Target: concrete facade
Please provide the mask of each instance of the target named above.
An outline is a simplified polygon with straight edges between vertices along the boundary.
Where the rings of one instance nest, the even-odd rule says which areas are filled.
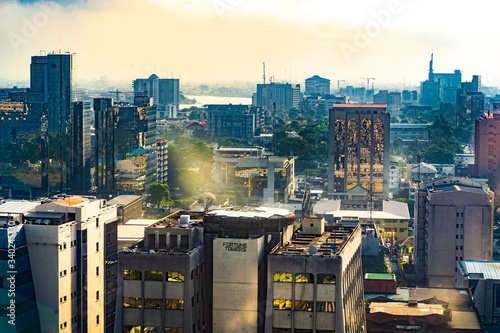
[[[500,174],[500,113],[489,113],[475,121],[475,158],[474,171],[476,177],[487,177],[489,186],[498,198],[500,197],[500,184],[499,180]]]
[[[493,230],[493,194],[489,189],[469,180],[461,178],[444,178],[431,182],[420,184],[415,196],[415,257],[416,273],[421,282],[427,284],[431,287],[454,287],[456,282],[457,260],[492,260]]]
[[[361,231],[359,227],[350,228],[325,226],[323,233],[315,232],[310,229],[306,232],[304,228],[306,224],[321,224],[326,223],[321,219],[305,219],[302,224],[302,230],[298,230],[294,235],[290,244],[275,248],[269,257],[267,281],[268,285],[267,293],[266,332],[366,332],[361,265]]]

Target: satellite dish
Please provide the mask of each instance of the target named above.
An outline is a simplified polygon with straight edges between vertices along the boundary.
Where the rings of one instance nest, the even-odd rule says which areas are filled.
[[[268,236],[267,242],[270,243],[272,239],[272,237],[270,233]]]
[[[312,246],[309,246],[308,250],[309,254],[314,255],[318,252],[318,250],[314,245],[310,245]]]

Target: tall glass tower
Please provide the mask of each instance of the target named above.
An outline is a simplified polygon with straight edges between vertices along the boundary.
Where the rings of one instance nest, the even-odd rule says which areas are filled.
[[[390,114],[386,112],[386,104],[336,104],[330,109],[329,126],[328,191],[328,197],[339,199],[362,199],[369,195],[384,196],[388,194],[389,156],[390,124]]]

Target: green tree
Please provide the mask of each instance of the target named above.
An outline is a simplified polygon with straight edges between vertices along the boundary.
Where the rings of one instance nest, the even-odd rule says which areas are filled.
[[[171,202],[170,198],[170,194],[168,185],[164,184],[156,183],[150,185],[147,190],[148,197],[147,198],[147,202],[151,204],[156,208],[169,204]]]
[[[204,209],[203,214],[204,215],[205,215],[207,211],[211,206],[215,204],[216,200],[216,199],[215,195],[209,192],[205,192],[198,197],[197,202],[198,204],[202,205],[203,209]]]

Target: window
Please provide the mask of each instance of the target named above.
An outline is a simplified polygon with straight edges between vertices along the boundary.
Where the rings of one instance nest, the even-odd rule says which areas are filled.
[[[317,283],[320,284],[335,284],[336,282],[336,278],[334,274],[318,274],[317,277]]]
[[[184,282],[184,274],[181,272],[176,272],[171,271],[167,272],[167,281],[174,282]]]
[[[96,291],[96,301],[99,300],[99,291]]]
[[[314,278],[313,274],[307,273],[297,273],[295,276],[295,282],[298,283],[314,283]]]
[[[145,280],[148,281],[163,281],[163,273],[158,271],[146,271],[145,274]]]
[[[291,310],[291,300],[276,300],[276,298],[273,302],[273,309],[276,310]]]
[[[129,307],[134,308],[140,308],[142,307],[141,298],[129,297],[124,297],[123,300],[123,307],[125,308]]]
[[[145,304],[144,308],[155,309],[162,309],[162,299],[154,298],[145,298],[144,302]]]
[[[168,310],[184,310],[184,300],[180,299],[166,299],[165,302],[165,309]]]
[[[124,280],[141,280],[141,272],[138,270],[131,270],[125,269],[123,275],[124,273]]]
[[[96,269],[96,276],[99,276],[99,266],[97,266]]]
[[[335,312],[335,302],[318,302],[320,301],[316,302],[316,311],[319,312]]]
[[[312,311],[313,309],[313,302],[311,301],[295,301],[294,306],[295,304],[295,311]]]
[[[99,325],[99,315],[97,315],[96,318],[96,325]]]
[[[99,242],[96,242],[96,252],[99,252]]]
[[[273,281],[276,282],[292,282],[292,275],[291,273],[283,272],[276,272],[275,274],[274,272],[274,277]]]
[[[460,239],[463,239],[463,235],[460,235]]]
[[[67,327],[67,322],[63,322],[65,323],[60,324],[60,329],[63,329]]]
[[[122,326],[123,328],[123,333],[141,333],[141,326]]]

